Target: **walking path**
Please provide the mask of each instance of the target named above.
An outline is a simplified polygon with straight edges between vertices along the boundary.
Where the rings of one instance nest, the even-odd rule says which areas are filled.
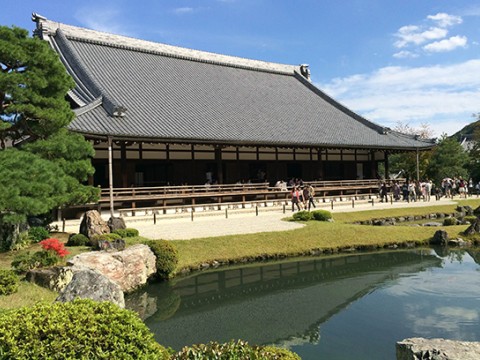
[[[281,220],[292,215],[291,211],[283,212],[283,208],[259,208],[258,217],[254,209],[229,210],[228,219],[223,211],[194,216],[193,222],[190,213],[174,217],[169,216],[158,216],[154,225],[153,216],[135,217],[129,217],[125,218],[126,225],[139,230],[141,236],[153,239],[175,240],[241,234],[291,230],[299,228],[305,225]],[[354,209],[349,202],[334,204],[333,211],[327,203],[321,208],[331,211],[332,213],[386,209],[448,205],[454,206],[456,202],[445,198],[438,201],[433,199],[429,202],[414,202],[374,203],[373,207],[371,203],[355,204]],[[65,225],[65,232],[78,233],[80,220],[68,220]],[[101,214],[106,219],[110,218],[108,213]],[[55,223],[62,229],[62,223]]]

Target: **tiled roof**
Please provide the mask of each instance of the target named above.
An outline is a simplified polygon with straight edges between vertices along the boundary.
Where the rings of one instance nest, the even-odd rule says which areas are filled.
[[[70,126],[71,130],[92,135],[174,141],[234,144],[253,144],[264,145],[407,149],[432,147],[433,143],[390,131],[361,117],[330,98],[301,75],[299,66],[277,64],[191,50],[114,35],[52,22],[37,16],[37,34],[50,41],[78,85],[70,94],[80,107],[76,110],[77,116]]]

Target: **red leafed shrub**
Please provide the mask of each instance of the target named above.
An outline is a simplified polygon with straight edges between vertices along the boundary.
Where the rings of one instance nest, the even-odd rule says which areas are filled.
[[[64,244],[57,239],[55,238],[51,238],[43,240],[39,243],[43,249],[48,251],[51,250],[55,252],[59,257],[63,257],[69,254],[68,250],[64,249]]]

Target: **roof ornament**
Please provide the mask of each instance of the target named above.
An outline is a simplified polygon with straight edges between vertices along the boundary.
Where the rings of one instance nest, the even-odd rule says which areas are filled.
[[[301,64],[300,67],[300,71],[301,75],[305,77],[308,81],[311,81],[310,74],[309,64]]]
[[[125,117],[127,109],[123,106],[115,106],[113,109],[112,115],[115,117]]]
[[[31,17],[32,21],[37,22],[39,20],[47,20],[47,18],[37,13],[33,12]]]

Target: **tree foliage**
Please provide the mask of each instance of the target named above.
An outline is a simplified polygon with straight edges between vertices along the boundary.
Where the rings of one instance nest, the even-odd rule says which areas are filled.
[[[0,118],[2,122],[0,129],[0,138],[3,147],[5,139],[17,140],[27,136],[32,139],[46,138],[70,123],[73,118],[73,114],[68,103],[65,99],[67,91],[75,86],[73,80],[69,77],[54,51],[49,47],[48,43],[37,38],[28,38],[28,31],[16,27],[10,28],[1,26],[0,31]]]
[[[66,205],[86,203],[97,199],[99,190],[82,184],[94,171],[89,159],[95,154],[92,145],[80,135],[69,133],[65,127],[73,120],[74,115],[66,98],[67,93],[75,84],[66,72],[57,55],[49,46],[46,41],[28,37],[28,31],[20,28],[0,26],[0,170],[0,237],[0,246],[7,238],[14,242],[12,231],[18,233],[19,225],[26,221],[27,216],[44,214],[55,208]],[[15,145],[16,149],[4,148],[8,145]]]
[[[480,121],[480,113],[474,114],[476,120],[475,124],[477,125],[473,131],[471,138],[473,144],[469,151],[469,163],[468,167],[470,171],[470,176],[477,181],[480,181],[480,125],[479,127]]]
[[[466,168],[469,160],[468,154],[464,150],[459,142],[452,138],[447,137],[444,133],[436,147],[433,151],[428,171],[428,176],[432,178],[436,184],[439,184],[443,178],[462,177],[468,180],[469,174]]]
[[[390,172],[395,173],[402,172],[405,177],[412,179],[417,177],[417,157],[416,152],[408,152],[406,153],[394,154],[389,157]],[[398,132],[410,135],[416,135],[422,139],[433,138],[433,132],[428,124],[423,124],[418,128],[414,128],[407,124],[399,122],[394,130]],[[432,154],[431,151],[423,151],[419,153],[419,174],[421,179],[425,178]]]
[[[25,222],[27,215],[38,215],[43,214],[63,203],[65,193],[67,188],[64,179],[65,176],[59,168],[57,164],[43,159],[31,153],[12,148],[0,151],[0,185],[0,209],[3,214],[3,221],[8,223]]]
[[[89,175],[93,175],[94,171],[90,158],[94,156],[94,151],[91,143],[85,141],[82,135],[76,134],[69,132],[65,129],[60,129],[59,131],[46,139],[40,139],[24,146],[24,150],[28,151],[44,159],[52,162],[58,165],[60,169],[65,175],[64,179],[67,189],[62,205],[83,204],[95,200],[98,195],[98,189],[80,183],[87,180]]]

